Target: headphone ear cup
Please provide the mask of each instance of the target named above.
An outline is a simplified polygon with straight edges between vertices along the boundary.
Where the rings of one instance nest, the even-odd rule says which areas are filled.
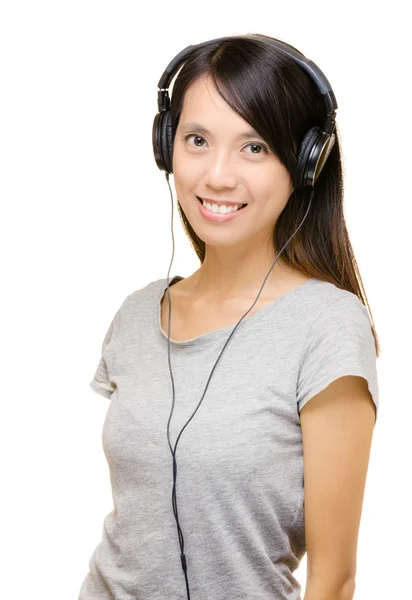
[[[172,156],[173,150],[172,131],[170,110],[164,112],[159,112],[155,115],[152,132],[152,143],[155,160],[159,169],[172,174]]]
[[[173,173],[172,163],[173,151],[173,145],[172,124],[171,115],[170,111],[166,111],[163,116],[161,128],[162,150],[164,161],[166,168],[165,170],[169,173]]]
[[[165,170],[166,166],[163,157],[161,140],[162,136],[161,127],[162,122],[164,113],[158,112],[154,118],[152,132],[152,143],[154,156],[156,163],[157,167],[161,170]]]
[[[317,142],[322,136],[322,132],[318,126],[313,126],[306,134],[303,139],[298,152],[297,161],[296,173],[295,177],[294,188],[313,187],[315,182],[314,177],[314,168],[316,165],[316,160],[313,164],[313,155],[311,158],[312,151]]]

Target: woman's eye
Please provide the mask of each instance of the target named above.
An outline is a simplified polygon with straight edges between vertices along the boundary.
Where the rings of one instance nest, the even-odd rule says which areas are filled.
[[[263,150],[263,152],[268,153],[267,149],[264,145],[255,143],[251,142],[253,143],[249,143],[246,147],[248,147],[252,146],[255,148],[259,148],[262,150],[261,151],[257,152],[258,153],[254,152],[251,153],[256,155],[260,154]],[[184,137],[185,140],[187,140],[192,137],[193,137],[197,140],[203,140],[204,142],[204,138],[196,134],[189,134]],[[202,147],[202,146],[195,143],[195,147]]]
[[[195,134],[190,134],[186,135],[184,139],[186,140],[191,137],[195,137],[197,140],[201,139],[199,140],[204,140],[204,138],[202,138],[202,137]],[[202,147],[200,146],[195,146],[198,147]]]
[[[253,143],[253,142],[249,144],[246,147],[252,146],[256,148],[261,148],[262,151],[266,153],[267,153],[267,151],[266,147],[261,144]],[[260,152],[256,153],[258,154],[262,153]],[[251,154],[255,154],[254,152]]]

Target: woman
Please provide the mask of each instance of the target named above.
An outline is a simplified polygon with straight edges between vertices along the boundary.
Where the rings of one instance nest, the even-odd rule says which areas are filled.
[[[174,82],[168,129],[172,136],[156,159],[159,167],[173,173],[182,224],[202,264],[191,276],[158,279],[128,295],[112,320],[103,342],[102,356],[90,387],[111,401],[103,428],[103,444],[111,474],[115,509],[105,518],[102,539],[91,558],[79,600],[173,599],[214,600],[301,600],[301,586],[293,574],[307,550],[307,578],[304,600],[345,600],[354,597],[357,541],[372,437],[378,406],[377,359],[379,348],[343,215],[343,183],[339,137],[328,149],[319,170],[307,178],[300,171],[304,134],[325,121],[325,107],[313,78],[267,36],[254,35],[215,40],[193,48]],[[154,136],[160,142],[155,119]]]

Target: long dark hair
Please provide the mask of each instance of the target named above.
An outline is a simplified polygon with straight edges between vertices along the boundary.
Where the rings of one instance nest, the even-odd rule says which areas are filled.
[[[172,134],[174,138],[183,106],[184,96],[189,85],[199,78],[206,75],[211,78],[218,92],[228,105],[257,131],[293,177],[296,169],[298,148],[306,132],[315,125],[322,126],[325,116],[322,101],[315,84],[303,69],[265,39],[278,39],[262,34],[248,34],[262,39],[233,36],[230,40],[216,43],[197,49],[190,54],[173,83],[171,101]],[[316,182],[311,208],[302,226],[283,251],[279,261],[306,276],[323,280],[356,294],[368,310],[375,342],[376,355],[380,356],[380,347],[371,312],[346,226],[343,202],[343,170],[339,132],[336,125],[336,141]],[[276,255],[299,225],[307,209],[310,190],[306,188],[293,191],[273,230],[274,248]],[[184,229],[201,263],[205,257],[205,242],[194,232],[178,200],[178,209]]]

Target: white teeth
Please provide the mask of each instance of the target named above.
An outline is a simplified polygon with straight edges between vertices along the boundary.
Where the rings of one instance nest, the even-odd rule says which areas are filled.
[[[239,209],[242,205],[241,204],[237,205],[232,205],[228,206],[224,205],[211,204],[207,203],[203,200],[202,199],[202,204],[210,211],[214,213],[218,212],[222,214],[225,214],[230,212],[234,212]]]

